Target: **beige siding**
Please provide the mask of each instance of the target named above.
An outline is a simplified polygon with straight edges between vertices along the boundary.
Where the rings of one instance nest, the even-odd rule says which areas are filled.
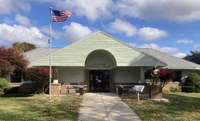
[[[130,83],[139,82],[140,80],[140,69],[138,68],[116,68],[115,71],[115,77],[114,79],[115,83]]]
[[[11,75],[6,75],[5,78],[8,82],[11,82]]]
[[[85,63],[85,67],[88,69],[106,69],[104,70],[114,68],[116,67],[116,61],[114,57],[107,51],[100,50],[96,50],[98,51],[95,51],[88,56]]]
[[[97,32],[92,35],[84,39],[74,43],[73,44],[66,47],[57,51],[52,54],[52,65],[55,66],[75,66],[84,67],[85,65],[85,61],[89,54],[94,51],[97,50],[105,50],[109,52],[113,55],[116,60],[117,64],[117,66],[162,66],[167,65],[162,62],[152,57],[140,52],[125,44],[118,40],[117,40],[110,36],[102,32]],[[32,64],[34,66],[48,66],[48,62],[49,58],[48,56],[45,57],[40,59]]]
[[[73,68],[67,67],[69,68],[65,67],[59,67],[58,70],[58,79],[59,83],[78,83],[76,84],[81,83],[85,82],[84,81],[84,68]]]

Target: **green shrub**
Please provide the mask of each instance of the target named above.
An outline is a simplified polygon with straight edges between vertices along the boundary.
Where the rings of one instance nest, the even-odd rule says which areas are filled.
[[[4,94],[5,89],[9,87],[9,83],[3,78],[0,77],[0,94]]]
[[[0,90],[0,95],[4,94],[4,91],[1,87]]]
[[[0,88],[4,89],[9,87],[9,84],[4,78],[0,78]]]
[[[182,84],[182,91],[185,92],[200,92],[200,76],[196,73],[191,73],[186,80],[185,83]]]

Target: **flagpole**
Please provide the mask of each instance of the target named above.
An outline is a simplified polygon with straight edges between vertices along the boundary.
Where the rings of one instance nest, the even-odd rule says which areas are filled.
[[[51,48],[52,44],[51,46],[52,36],[52,7],[48,8],[50,9],[50,20],[49,33],[49,100],[51,100],[51,87],[52,73],[52,65],[51,52]]]

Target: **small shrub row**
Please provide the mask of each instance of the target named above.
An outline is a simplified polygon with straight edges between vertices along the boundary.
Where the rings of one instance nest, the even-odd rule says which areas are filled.
[[[174,87],[170,87],[170,91],[174,93],[183,91],[181,90],[181,86],[176,86]]]
[[[181,92],[182,91],[181,86],[170,86],[172,87],[164,88],[163,89],[163,93],[167,94],[168,93],[174,93]]]

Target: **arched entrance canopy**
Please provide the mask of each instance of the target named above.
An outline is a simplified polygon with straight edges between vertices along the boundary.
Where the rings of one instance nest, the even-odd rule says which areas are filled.
[[[98,49],[100,50],[95,50],[89,53],[86,59],[85,64],[86,69],[93,70],[109,70],[115,68],[117,66],[115,57],[108,51],[106,50]]]
[[[88,81],[89,91],[94,92],[110,92],[111,87],[113,84],[112,78],[110,74],[111,74],[111,69],[115,68],[117,66],[115,58],[109,51],[101,49],[97,49],[99,50],[95,50],[89,53],[86,59],[85,63],[85,67],[88,71]]]

